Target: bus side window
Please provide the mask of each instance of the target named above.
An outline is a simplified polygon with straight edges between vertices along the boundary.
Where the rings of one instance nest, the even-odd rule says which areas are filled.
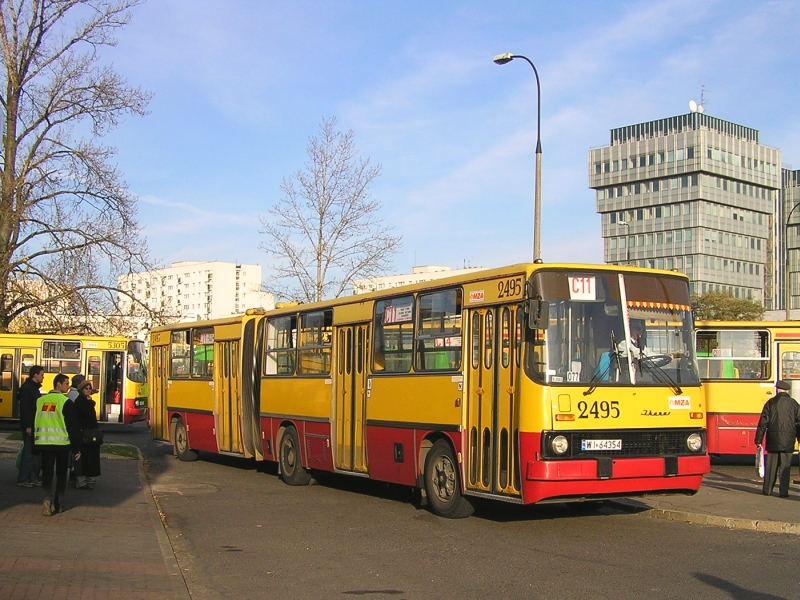
[[[4,391],[10,391],[13,387],[13,354],[2,354],[0,357],[0,389]]]

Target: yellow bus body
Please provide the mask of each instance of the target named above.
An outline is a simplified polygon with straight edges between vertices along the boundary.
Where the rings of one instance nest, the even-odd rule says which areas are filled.
[[[214,321],[183,323],[153,329],[151,340],[151,422],[154,438],[172,441],[181,458],[195,457],[197,451],[220,452],[279,462],[282,473],[292,459],[304,468],[351,474],[425,488],[428,451],[445,443],[453,453],[460,493],[525,503],[664,492],[693,493],[710,467],[705,446],[705,401],[694,362],[687,278],[675,273],[614,266],[522,264],[318,303],[290,305]],[[616,345],[627,331],[626,318],[632,315],[648,324],[651,343],[660,353],[622,358]],[[561,443],[563,437],[570,448],[566,456],[552,454]],[[536,325],[530,316],[537,308],[548,312]],[[669,361],[671,372],[655,366],[658,361]],[[661,300],[659,289],[673,290]]]
[[[71,376],[81,373],[93,382],[98,420],[130,423],[146,419],[147,392],[146,371],[141,357],[143,346],[141,342],[122,337],[108,337],[67,335],[0,334],[0,418],[17,418],[19,414],[17,394],[20,385],[26,380],[31,366],[40,365],[45,368],[45,376],[41,389],[44,393],[53,389],[53,379],[58,372]]]
[[[766,401],[775,394],[775,385],[778,379],[786,379],[793,385],[790,393],[795,399],[800,398],[800,323],[789,321],[776,322],[762,321],[697,321],[696,326],[696,339],[700,377],[706,398],[708,414],[708,439],[709,453],[716,455],[755,454],[755,434],[760,414]]]

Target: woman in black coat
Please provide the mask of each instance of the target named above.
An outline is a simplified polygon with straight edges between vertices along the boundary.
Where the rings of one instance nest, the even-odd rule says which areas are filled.
[[[81,450],[81,458],[77,467],[76,487],[93,489],[95,482],[95,478],[100,476],[100,445],[84,445]],[[86,380],[78,385],[78,395],[75,404],[81,431],[98,428],[96,412],[96,402],[91,396],[93,391],[91,381]]]

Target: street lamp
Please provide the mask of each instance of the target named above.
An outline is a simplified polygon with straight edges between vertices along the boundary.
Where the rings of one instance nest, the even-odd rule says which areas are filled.
[[[790,258],[788,240],[789,222],[793,212],[800,206],[800,201],[793,206],[788,215],[786,221],[785,234],[786,256],[786,273],[785,277],[786,295],[786,319],[789,320],[789,314],[791,302],[790,275]]]
[[[538,72],[531,60],[524,56],[510,53],[505,53],[496,55],[493,60],[496,64],[501,65],[505,64],[515,59],[524,59],[532,68],[535,75],[537,87],[537,134],[536,157],[534,213],[533,258],[535,262],[541,262],[540,245],[541,201],[541,166],[542,152],[540,130],[541,132],[541,94],[539,77]]]
[[[626,264],[630,264],[630,229],[628,221],[619,221],[620,225],[624,225],[627,229],[626,236]]]

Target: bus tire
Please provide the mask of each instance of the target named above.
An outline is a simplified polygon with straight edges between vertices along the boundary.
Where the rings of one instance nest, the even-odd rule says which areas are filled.
[[[198,456],[198,453],[189,447],[188,436],[185,426],[182,419],[178,418],[175,423],[174,430],[173,444],[176,456],[182,461],[189,462],[197,460]]]
[[[474,511],[474,505],[461,494],[461,484],[457,464],[449,444],[444,440],[437,440],[428,452],[425,460],[424,483],[428,503],[434,513],[445,518],[464,518],[470,516]]]
[[[281,477],[284,482],[291,486],[301,486],[308,485],[311,480],[311,476],[302,466],[300,447],[297,433],[295,427],[288,427],[284,430],[279,447],[279,460]]]

